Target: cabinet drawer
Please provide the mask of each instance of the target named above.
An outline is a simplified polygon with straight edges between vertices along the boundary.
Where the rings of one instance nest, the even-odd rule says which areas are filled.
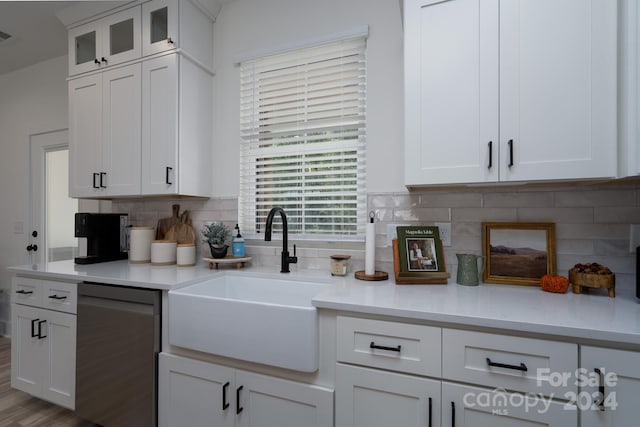
[[[12,302],[19,304],[26,305],[70,313],[75,314],[77,309],[77,283],[21,277],[14,277],[12,283]]]
[[[42,295],[43,288],[40,280],[21,277],[14,277],[12,281],[12,302],[20,304],[39,306],[42,299]]]
[[[77,314],[77,284],[75,283],[48,281],[44,282],[44,289],[42,293],[43,307],[46,308],[70,313]]]
[[[578,351],[576,344],[467,331],[443,329],[443,378],[492,387],[561,397],[567,392],[576,392],[575,376],[578,366]],[[566,381],[561,380],[561,376],[566,376]]]
[[[337,357],[338,361],[422,375],[439,377],[441,373],[441,329],[427,326],[338,316],[337,321]]]

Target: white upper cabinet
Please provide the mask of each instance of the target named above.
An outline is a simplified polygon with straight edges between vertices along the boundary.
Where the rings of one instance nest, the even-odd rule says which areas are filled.
[[[621,0],[619,4],[621,8],[619,15],[621,17],[620,26],[621,45],[620,52],[619,116],[620,135],[619,166],[619,175],[623,177],[640,175],[640,70],[640,6],[637,0]]]
[[[617,4],[606,0],[447,0],[405,0],[405,184],[409,186],[439,184],[600,178],[616,176],[617,128],[616,90],[617,55]]]
[[[183,0],[153,0],[142,4],[142,56],[147,56],[175,49],[179,49],[188,54],[191,59],[207,69],[211,69],[213,65],[213,51],[211,47],[213,39],[213,31],[210,17],[202,12],[201,8],[195,6],[191,1]]]
[[[179,195],[209,197],[212,189],[210,159],[213,129],[211,124],[213,115],[212,82],[213,22],[210,17],[188,0],[151,0],[103,17],[69,30],[70,50],[69,111],[70,163],[70,196],[82,198],[106,198],[137,195]]]
[[[135,59],[141,56],[141,14],[140,7],[134,7],[108,16],[102,19],[69,29],[69,74],[73,75],[98,69]]]
[[[405,177],[407,185],[442,183],[498,181],[497,157],[498,147],[498,0],[475,1],[469,0],[431,1],[407,0],[405,6]]]
[[[142,29],[143,55],[146,56],[160,52],[173,49],[179,45],[178,18],[178,2],[171,0],[155,0],[143,4],[142,9]]]
[[[140,194],[141,112],[141,64],[133,64],[69,81],[70,177],[70,196],[75,197],[101,197]]]

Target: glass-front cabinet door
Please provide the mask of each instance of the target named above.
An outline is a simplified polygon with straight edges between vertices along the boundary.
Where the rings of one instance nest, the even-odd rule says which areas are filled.
[[[101,19],[73,28],[69,30],[69,74],[72,75],[95,70],[141,57],[141,8],[137,6],[105,17]]]
[[[106,64],[100,57],[101,62],[105,65],[112,65],[135,59],[140,58],[141,54],[141,11],[140,7],[134,7],[115,14],[107,16],[103,21],[103,29],[104,33],[103,44],[103,57],[107,60]]]
[[[81,26],[73,28],[69,30],[68,50],[69,54],[69,74],[71,75],[94,70],[99,68],[101,64],[99,58],[102,42],[102,34],[99,23],[92,22]]]
[[[142,32],[143,56],[147,56],[156,53],[173,49],[178,46],[178,0],[153,0],[142,5]]]

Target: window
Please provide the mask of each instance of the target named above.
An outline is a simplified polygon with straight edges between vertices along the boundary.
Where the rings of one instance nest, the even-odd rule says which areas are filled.
[[[300,237],[320,239],[338,239],[363,235],[366,221],[365,154],[365,121],[366,85],[365,38],[358,38],[243,62],[241,66],[241,126],[239,218],[243,230],[250,234],[262,232],[269,209],[279,205],[287,213],[289,232]]]

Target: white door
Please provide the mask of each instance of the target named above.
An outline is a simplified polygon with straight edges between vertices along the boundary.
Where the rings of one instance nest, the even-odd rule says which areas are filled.
[[[102,165],[100,182],[108,195],[121,196],[140,195],[141,137],[141,64],[134,64],[103,72],[103,116]]]
[[[74,216],[78,209],[78,200],[69,198],[69,162],[68,135],[66,130],[59,130],[30,136],[30,205],[28,223],[29,223],[27,249],[30,254],[30,263],[34,264],[67,259],[71,259],[77,255],[78,240],[74,237]]]
[[[142,77],[142,195],[165,194],[176,194],[178,187],[177,155],[178,131],[178,55],[171,54],[143,62]]]
[[[101,151],[102,143],[102,122],[103,118],[102,105],[102,73],[92,75],[76,79],[70,81],[68,93],[69,99],[69,123],[70,169],[70,196],[75,197],[93,197],[102,195],[104,191],[100,187],[99,180],[102,167]]]
[[[495,389],[465,386],[453,383],[442,382],[442,426],[476,427],[578,427],[578,416],[576,408],[569,403],[541,399],[534,389],[529,395],[507,392],[503,389]]]
[[[415,427],[433,427],[441,425],[440,406],[441,382],[434,380],[408,375],[352,366],[346,366],[338,364],[336,368],[336,411],[335,415],[336,427],[385,427],[392,426]]]
[[[333,427],[333,391],[325,388],[237,370],[236,375],[236,408],[236,427]]]
[[[640,353],[634,352],[582,346],[581,351],[581,367],[586,369],[584,387],[581,388],[578,401],[580,407],[583,427],[622,427],[638,425],[638,402],[640,402]],[[604,391],[604,401],[600,401],[600,395]],[[599,369],[600,375],[594,370]]]
[[[211,426],[224,427],[233,427],[236,413],[235,398],[234,369],[216,365],[192,359],[161,353],[159,357],[158,426],[163,427],[207,427]]]
[[[12,334],[11,357],[12,361],[11,372],[11,386],[32,395],[40,395],[48,364],[45,339],[38,333],[42,323],[46,322],[43,316],[47,311],[41,309],[12,303]]]
[[[70,409],[75,409],[76,347],[76,315],[50,310],[42,310],[46,322],[43,326],[41,334],[44,338],[48,359],[45,368],[46,374],[43,379],[41,396],[47,400]]]
[[[613,177],[616,173],[617,132],[616,81],[617,59],[616,2],[605,0],[512,0],[500,2],[500,181]]]
[[[410,0],[405,3],[405,122],[405,185],[498,181],[498,0]]]
[[[178,22],[178,1],[174,0],[153,0],[142,5],[142,48],[143,56],[146,56],[172,49],[179,45]]]

